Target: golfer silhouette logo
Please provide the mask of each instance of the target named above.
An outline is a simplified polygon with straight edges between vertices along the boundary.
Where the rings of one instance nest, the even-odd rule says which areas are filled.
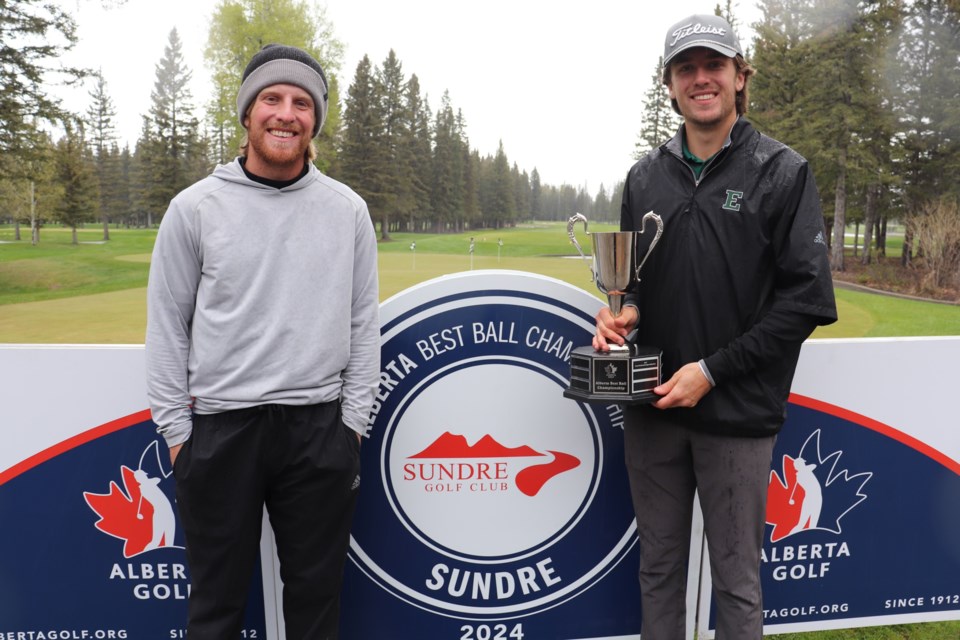
[[[776,542],[790,536],[807,531],[817,530],[841,533],[840,519],[868,497],[862,490],[872,476],[871,472],[852,474],[840,464],[843,451],[836,451],[826,456],[822,456],[820,441],[821,431],[817,430],[809,436],[797,456],[782,455],[781,476],[775,470],[771,471],[768,486],[767,524],[773,525],[770,542]]]
[[[162,487],[163,483],[172,484],[171,471],[166,471],[162,462],[157,441],[153,441],[142,453],[136,471],[122,464],[119,472],[123,483],[123,489],[114,481],[110,481],[108,493],[84,492],[83,496],[90,509],[100,517],[94,526],[103,533],[124,541],[123,550],[124,557],[128,558],[144,552],[166,547],[175,547],[176,519],[172,502]]]
[[[807,529],[816,529],[823,504],[822,488],[819,481],[813,472],[817,464],[807,464],[802,457],[794,460],[794,466],[796,473],[796,481],[791,492],[791,496],[787,502],[791,505],[795,505],[797,489],[801,490],[803,495],[798,522],[795,527],[791,530],[791,534]]]

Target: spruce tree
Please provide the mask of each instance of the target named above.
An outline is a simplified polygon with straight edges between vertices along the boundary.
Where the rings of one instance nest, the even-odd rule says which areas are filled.
[[[365,55],[357,66],[353,81],[348,90],[348,98],[343,116],[342,147],[338,162],[337,178],[350,185],[366,202],[374,220],[385,202],[379,178],[383,171],[384,158],[382,152],[385,136],[380,84],[376,76],[377,72],[371,64],[369,57]]]
[[[477,188],[478,186],[479,166],[474,157],[480,155],[471,153],[469,138],[467,132],[467,121],[462,109],[458,108],[455,119],[455,138],[459,147],[459,151],[461,158],[459,165],[460,169],[461,207],[459,222],[462,229],[464,225],[476,226],[481,217]]]
[[[142,177],[149,182],[143,186],[145,197],[143,202],[153,218],[161,216],[172,198],[180,191],[202,177],[207,171],[203,143],[199,136],[199,123],[195,116],[189,84],[192,74],[183,59],[182,45],[175,27],[170,33],[163,57],[156,67],[156,78],[151,96],[149,115],[145,116],[142,138],[137,147],[142,153]]]
[[[34,0],[4,0],[0,5],[0,155],[18,157],[18,162],[4,163],[2,170],[9,176],[28,176],[40,161],[36,154],[44,144],[40,122],[57,123],[69,117],[59,100],[49,94],[48,88],[57,84],[75,82],[84,76],[83,70],[62,65],[59,58],[74,47],[77,40],[75,23],[71,16],[54,3],[44,3]]]
[[[635,160],[640,158],[653,149],[657,148],[675,134],[681,122],[681,118],[672,108],[667,87],[662,83],[663,69],[663,59],[661,55],[658,60],[650,81],[651,85],[644,97],[641,119],[642,124],[633,155]]]
[[[463,211],[464,173],[462,143],[450,98],[449,92],[445,92],[435,116],[433,154],[433,173],[431,187],[431,205],[434,215],[435,230],[439,231],[445,227],[455,227]]]
[[[498,229],[515,220],[516,216],[516,203],[514,181],[503,144],[501,139],[493,161],[491,177],[491,195],[485,217],[492,227]]]
[[[117,114],[112,100],[107,92],[106,83],[101,72],[98,71],[94,76],[95,82],[94,87],[89,93],[91,103],[87,110],[85,119],[88,143],[95,159],[97,181],[100,196],[99,205],[103,227],[103,240],[109,240],[109,227],[111,207],[107,202],[115,185],[115,157],[110,154],[111,144],[115,147],[116,135],[115,121]]]
[[[894,89],[894,107],[899,143],[894,151],[903,181],[902,192],[907,210],[919,210],[927,201],[937,201],[943,195],[957,196],[960,192],[960,185],[954,177],[960,167],[960,86],[960,3],[947,0],[917,0],[908,5],[902,34],[896,54],[892,85]]]
[[[767,133],[793,147],[808,159],[813,169],[827,216],[832,219],[831,265],[834,270],[844,270],[844,235],[849,205],[868,191],[883,163],[884,123],[889,121],[884,98],[876,88],[879,72],[876,61],[884,59],[884,51],[897,23],[889,1],[858,3],[854,0],[765,0],[760,3],[765,19],[757,26],[758,36],[754,57],[759,73],[752,84],[750,117]],[[864,144],[865,139],[878,141],[874,146]]]
[[[407,108],[406,82],[403,76],[402,64],[391,48],[378,74],[379,93],[383,132],[379,152],[383,160],[379,181],[382,195],[376,215],[381,221],[381,238],[389,241],[390,219],[392,214],[404,217],[409,216],[416,204],[412,186],[414,175],[414,164],[411,145],[412,135],[411,131],[413,116]]]
[[[63,189],[63,195],[56,209],[56,217],[58,221],[72,229],[72,244],[78,244],[77,227],[84,222],[93,221],[97,217],[99,196],[95,165],[90,152],[84,141],[82,126],[78,127],[69,121],[65,123],[66,134],[57,144],[56,164],[57,168],[57,177]]]
[[[418,224],[428,219],[430,215],[430,180],[432,168],[431,130],[430,132],[431,115],[429,105],[425,97],[421,96],[418,76],[414,73],[406,84],[406,110],[410,117],[409,136],[405,143],[405,155],[409,157],[411,164],[410,184],[411,206],[408,212],[409,230],[413,231]]]
[[[541,183],[540,174],[535,166],[531,173],[530,180],[530,208],[533,219],[543,219],[544,215],[543,208],[543,189]]]

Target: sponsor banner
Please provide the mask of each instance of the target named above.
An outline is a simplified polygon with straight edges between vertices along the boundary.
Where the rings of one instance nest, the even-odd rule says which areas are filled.
[[[2,449],[7,456],[0,470],[0,637],[31,639],[184,638],[190,579],[175,504],[174,486],[167,447],[159,436],[145,406],[142,348],[119,349],[75,348],[7,348],[1,349],[5,413]],[[259,565],[251,589],[242,638],[267,638],[263,582]],[[53,385],[65,371],[69,372],[69,384]],[[140,410],[125,416],[118,411],[136,404]],[[100,424],[95,421],[111,413],[115,419]],[[21,458],[9,458],[11,450]]]
[[[600,301],[585,291],[531,273],[477,271],[443,278],[407,290],[382,304],[383,374],[363,453],[363,480],[344,586],[343,638],[503,638],[638,638],[640,623],[636,537],[622,457],[622,426],[616,406],[586,405],[563,398],[569,350],[589,342]],[[960,618],[958,525],[960,433],[948,404],[956,393],[945,363],[960,359],[960,338],[922,339],[813,341],[804,345],[785,428],[778,439],[769,482],[769,505],[762,567],[766,632],[776,633]],[[146,411],[143,347],[0,345],[0,403],[4,408],[0,472],[0,638],[183,638],[189,580],[166,449]],[[260,574],[252,585],[244,638],[281,638],[277,563],[269,527],[264,526]],[[688,636],[698,612],[700,637],[713,638],[709,570],[690,574]],[[692,567],[698,567],[703,523],[694,522]]]
[[[910,622],[960,619],[960,544],[955,533],[960,527],[960,435],[951,401],[956,383],[948,375],[896,376],[900,363],[911,362],[913,370],[934,373],[960,356],[960,338],[916,340],[811,341],[805,344],[791,395],[787,421],[777,440],[768,487],[767,523],[761,568],[766,633],[780,633]],[[713,637],[714,609],[710,609],[709,628],[701,629],[703,637]],[[709,603],[709,571],[704,571],[702,596]]]
[[[362,451],[363,476],[344,589],[343,638],[408,637],[444,639],[638,637],[640,623],[635,526],[622,457],[622,424],[620,407],[582,404],[562,397],[569,373],[568,356],[573,348],[590,342],[599,300],[580,289],[530,273],[474,272],[431,281],[388,300],[382,306],[382,379]]]

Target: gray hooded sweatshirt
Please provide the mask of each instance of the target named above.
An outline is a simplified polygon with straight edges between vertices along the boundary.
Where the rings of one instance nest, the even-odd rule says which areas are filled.
[[[248,179],[238,161],[217,167],[212,174],[174,197],[161,223],[153,253],[149,278],[146,346],[147,388],[153,419],[170,447],[187,441],[192,431],[191,410],[204,415],[265,404],[307,405],[341,399],[344,424],[363,434],[379,380],[379,334],[376,236],[365,202],[346,186],[320,173],[315,167],[293,185],[278,189]]]

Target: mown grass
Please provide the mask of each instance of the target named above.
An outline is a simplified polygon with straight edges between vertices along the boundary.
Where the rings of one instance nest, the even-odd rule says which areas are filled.
[[[73,246],[69,229],[43,228],[39,245],[30,245],[28,232],[23,240],[14,242],[11,227],[0,227],[0,342],[116,344],[142,343],[145,329],[145,290],[155,230],[110,229],[111,240],[103,244],[101,227],[79,230],[80,244]],[[504,230],[485,230],[453,234],[394,234],[390,240],[379,242],[380,296],[382,301],[416,284],[440,276],[473,269],[507,269],[534,272],[553,277],[602,297],[590,280],[588,263],[578,257],[561,223],[537,223]],[[837,289],[840,322],[816,329],[813,338],[960,335],[960,307]],[[590,251],[589,239],[578,224],[576,233],[585,250]],[[613,225],[591,225],[591,231],[614,230]],[[474,254],[469,253],[471,236],[474,240]]]
[[[0,227],[0,305],[48,300],[117,291],[146,286],[149,258],[156,235],[156,230],[138,230],[110,229],[111,241],[103,242],[102,228],[78,230],[79,244],[72,244],[70,229],[54,228],[42,228],[40,244],[34,246],[29,241],[29,229],[21,229],[22,240],[15,242],[12,227]]]
[[[764,636],[768,640],[960,640],[960,622],[932,622],[930,623],[908,624],[823,631],[818,631],[796,634],[777,634]]]

